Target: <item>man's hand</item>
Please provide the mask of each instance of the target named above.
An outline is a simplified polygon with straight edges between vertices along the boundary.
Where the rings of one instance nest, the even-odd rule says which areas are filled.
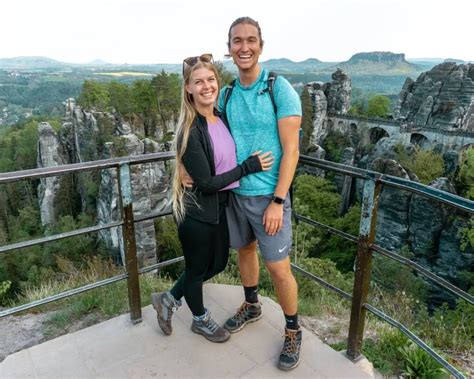
[[[192,188],[194,183],[192,178],[190,177],[183,164],[180,164],[179,166],[179,170],[181,179],[181,183],[183,186],[184,187],[188,188]]]
[[[272,201],[268,206],[265,211],[263,217],[263,224],[265,227],[265,231],[268,235],[272,236],[277,234],[282,228],[283,224],[283,204],[277,204]]]

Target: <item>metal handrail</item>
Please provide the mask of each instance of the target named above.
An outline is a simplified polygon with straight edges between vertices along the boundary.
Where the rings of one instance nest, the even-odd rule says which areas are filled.
[[[360,229],[358,238],[326,225],[322,224],[303,216],[295,214],[295,218],[316,227],[321,227],[326,231],[358,244],[358,249],[352,300],[347,355],[355,361],[360,356],[365,320],[365,311],[367,310],[398,329],[457,378],[464,378],[464,375],[420,339],[405,326],[366,302],[370,280],[372,251],[375,251],[391,259],[408,266],[458,296],[473,304],[474,297],[412,261],[380,247],[375,244],[375,230],[378,205],[383,186],[389,186],[411,192],[456,208],[470,214],[474,213],[474,202],[452,194],[417,183],[395,177],[335,163],[326,164],[326,161],[317,158],[301,157],[300,162],[302,164],[313,166],[364,180],[364,185]],[[309,274],[300,268],[293,266],[294,270],[304,274],[327,288],[332,290],[347,299],[348,294],[313,274]]]
[[[123,273],[113,277],[92,283],[73,289],[56,294],[49,297],[8,309],[0,312],[0,318],[16,314],[26,310],[30,309],[56,301],[74,296],[90,290],[95,289],[121,281],[128,278],[128,273]],[[149,272],[183,261],[184,257],[180,256],[180,257],[175,258],[145,267],[139,270],[140,274]]]
[[[426,185],[401,178],[355,167],[327,161],[322,159],[306,156],[300,156],[300,164],[308,165],[335,172],[340,174],[347,175],[360,179],[368,180],[379,181],[388,186],[400,189],[420,195],[440,202],[470,213],[474,213],[474,201]]]
[[[463,375],[438,354],[429,346],[403,324],[387,315],[385,313],[369,304],[363,304],[364,308],[382,320],[397,328],[401,332],[421,348],[458,379],[466,379]],[[324,280],[316,275],[294,264],[291,264],[293,270],[314,281],[326,288],[335,292],[344,299],[352,301],[353,297],[348,293]]]
[[[474,213],[474,202],[421,184],[371,171],[301,155],[300,164],[308,165],[364,180],[363,207],[359,237],[355,237],[337,229],[294,213],[295,219],[326,230],[350,241],[358,243],[358,252],[353,292],[353,296],[297,266],[292,264],[294,270],[309,277],[325,287],[334,291],[344,298],[352,300],[351,322],[349,334],[348,356],[355,360],[359,355],[365,320],[365,310],[372,312],[400,330],[441,364],[450,372],[458,378],[464,378],[461,374],[402,324],[386,315],[366,302],[371,266],[371,255],[373,251],[412,268],[439,285],[473,304],[473,297],[465,292],[412,261],[380,247],[374,243],[376,218],[379,197],[383,186],[388,186],[414,193],[456,208],[465,212]],[[174,157],[174,152],[165,152],[104,160],[0,174],[0,184],[7,183],[23,179],[36,179],[91,170],[116,169],[120,172],[119,178],[120,206],[122,210],[122,220],[102,225],[94,226],[23,242],[0,246],[0,253],[113,227],[122,226],[126,259],[126,273],[52,296],[47,298],[0,312],[0,317],[13,314],[126,279],[128,280],[129,298],[132,322],[139,322],[141,318],[141,309],[138,279],[139,275],[183,260],[183,256],[140,269],[137,264],[134,223],[170,214],[170,212],[160,212],[134,217],[131,195],[130,165],[140,164],[168,160]]]
[[[167,160],[174,158],[174,152],[160,152],[158,153],[154,153],[121,157],[99,160],[79,163],[56,166],[24,170],[4,173],[0,173],[0,184],[6,183],[22,179],[36,179],[65,174],[94,170],[98,170],[116,168],[120,165],[132,165],[148,163],[154,163]]]

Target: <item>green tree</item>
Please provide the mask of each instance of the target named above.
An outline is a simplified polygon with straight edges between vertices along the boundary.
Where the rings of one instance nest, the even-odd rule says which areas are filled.
[[[220,88],[221,88],[227,85],[234,79],[234,75],[231,72],[225,68],[224,63],[221,61],[216,61],[215,64],[216,69],[217,69],[220,80]]]
[[[130,88],[128,85],[114,80],[106,84],[106,88],[108,93],[109,99],[108,105],[116,110],[120,114],[125,117],[130,115],[132,111],[132,102],[130,96]]]
[[[336,131],[330,131],[324,140],[321,146],[326,150],[326,155],[325,159],[335,162],[339,162],[341,158],[342,152],[344,148],[351,146],[351,141],[347,135],[339,131],[335,130]]]
[[[367,115],[367,112],[365,108],[365,103],[363,99],[359,99],[357,100],[352,102],[351,108],[350,108],[348,113],[351,115],[356,116],[363,116]]]
[[[409,156],[404,150],[404,149],[397,146],[395,150],[397,153],[397,161],[405,168],[414,172],[423,184],[428,184],[437,178],[442,176],[445,170],[444,165],[444,161],[441,155],[431,150],[424,150],[417,148],[413,156]]]
[[[461,187],[461,191],[465,197],[469,199],[474,200],[474,147],[471,147],[462,153],[461,160],[462,161],[459,172],[458,179]]]
[[[82,87],[81,93],[77,99],[78,104],[86,108],[96,108],[100,110],[105,110],[109,104],[109,94],[105,84],[92,80],[85,80]]]
[[[387,117],[389,113],[390,109],[390,99],[383,95],[376,95],[371,97],[368,101],[367,115],[373,117]]]
[[[155,91],[150,80],[138,80],[134,82],[131,90],[133,103],[133,111],[141,120],[144,126],[146,137],[153,136],[155,135],[155,129],[158,113],[158,104]]]
[[[171,121],[177,119],[180,110],[181,92],[181,80],[179,75],[175,73],[167,73],[163,70],[151,80],[152,85],[156,93],[157,107],[158,114],[163,128],[163,133],[167,133],[167,124]]]

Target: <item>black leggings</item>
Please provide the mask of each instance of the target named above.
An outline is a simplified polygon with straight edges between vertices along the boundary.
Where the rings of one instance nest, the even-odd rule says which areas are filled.
[[[205,312],[202,289],[203,282],[211,278],[224,270],[227,264],[229,253],[229,239],[227,222],[224,207],[221,207],[221,212],[218,224],[212,224],[201,222],[186,216],[184,220],[178,227],[178,234],[182,246],[185,259],[185,270],[170,291],[175,299],[179,300],[184,296],[189,307],[195,316],[202,316]]]

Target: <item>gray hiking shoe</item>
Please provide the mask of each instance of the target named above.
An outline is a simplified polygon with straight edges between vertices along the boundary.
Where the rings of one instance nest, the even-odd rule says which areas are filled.
[[[235,315],[228,319],[224,325],[225,329],[232,333],[240,331],[247,323],[254,322],[260,319],[262,316],[261,306],[260,303],[252,303],[244,302],[237,311]]]
[[[285,328],[285,338],[283,348],[279,357],[278,368],[286,371],[291,370],[297,367],[299,363],[300,357],[300,353],[302,337],[302,331],[300,327],[298,330],[292,330]]]
[[[191,329],[194,333],[200,334],[210,341],[219,343],[227,341],[230,337],[230,333],[226,330],[218,325],[211,317],[209,312],[207,310],[206,313],[203,317],[198,320],[195,318],[193,318]]]
[[[164,292],[158,293],[152,293],[151,297],[151,301],[153,306],[157,313],[157,318],[159,326],[166,335],[170,335],[172,332],[172,327],[171,320],[173,315],[181,304],[181,301],[175,300],[172,294],[168,291]]]

